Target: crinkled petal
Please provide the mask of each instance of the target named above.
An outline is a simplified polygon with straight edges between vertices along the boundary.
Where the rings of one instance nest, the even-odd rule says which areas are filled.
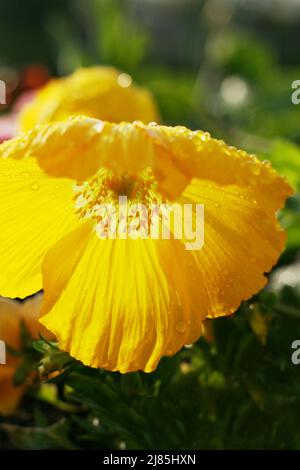
[[[201,300],[203,289],[194,282],[197,267],[195,262],[187,255],[182,243],[176,240],[102,240],[98,238],[88,223],[60,240],[47,254],[43,269],[45,295],[41,321],[58,338],[60,348],[69,352],[74,357],[91,366],[117,370],[123,373],[140,369],[149,372],[154,370],[161,356],[174,354],[185,344],[192,343],[200,336],[202,327]],[[65,263],[57,262],[64,253]]]
[[[95,142],[97,141],[105,126],[110,126],[100,121],[95,119],[82,117],[71,118],[66,121],[52,123],[41,126],[37,126],[26,133],[22,133],[13,139],[5,142],[0,145],[0,157],[21,160],[32,157],[36,158],[40,166],[48,175],[56,177],[67,177],[83,181],[96,172],[100,166],[99,161],[99,156],[96,152]]]
[[[135,174],[148,167],[152,168],[157,179],[160,190],[164,195],[172,199],[178,197],[193,177],[225,185],[252,186],[256,191],[256,196],[260,205],[271,205],[276,210],[285,198],[292,193],[290,186],[268,163],[263,163],[255,157],[215,139],[200,131],[191,131],[183,127],[146,126],[139,122],[114,124],[104,122],[82,116],[65,121],[37,127],[30,132],[4,143],[0,147],[0,154],[17,158],[31,155],[37,158],[41,167],[51,176],[73,178],[82,182],[94,174],[101,166],[123,174]]]
[[[30,158],[22,161],[1,158],[0,163],[0,223],[1,227],[0,236],[0,295],[7,297],[18,297],[23,298],[40,290],[42,286],[41,265],[44,255],[49,248],[66,233],[71,230],[80,223],[74,214],[72,184],[71,180],[55,179],[50,178],[42,171],[34,160]]]
[[[275,264],[284,248],[285,238],[285,233],[280,227],[276,219],[272,203],[267,207],[260,207],[257,202],[255,189],[248,187],[243,188],[233,185],[223,186],[213,182],[208,186],[206,181],[194,179],[184,192],[180,199],[180,203],[204,204],[205,208],[204,223],[205,230],[202,250],[190,252],[196,262],[198,269],[197,282],[204,287],[205,293],[202,304],[206,316],[212,317],[232,314],[239,306],[242,300],[246,300],[263,288],[267,281],[265,276]]]

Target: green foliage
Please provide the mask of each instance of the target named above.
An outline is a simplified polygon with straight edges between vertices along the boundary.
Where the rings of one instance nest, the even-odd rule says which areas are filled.
[[[191,348],[184,348],[176,357],[163,359],[156,371],[150,374],[136,373],[124,375],[89,368],[69,358],[64,371],[50,381],[55,390],[56,399],[48,401],[56,409],[56,413],[38,410],[38,426],[23,426],[7,423],[2,425],[15,448],[90,448],[167,449],[296,449],[300,447],[300,435],[297,424],[298,414],[300,410],[300,382],[298,369],[291,361],[291,342],[300,335],[300,286],[290,292],[286,287],[276,292],[264,292],[250,304],[244,303],[238,313],[232,317],[212,321],[215,339],[212,343],[202,339]],[[266,324],[266,337],[264,342],[258,333],[256,313],[259,308],[260,324]],[[58,414],[56,400],[58,396],[67,407]]]
[[[125,2],[118,0],[90,0],[90,12],[93,25],[93,31],[95,38],[95,42],[101,58],[103,62],[108,64],[112,63],[121,68],[130,72],[134,72],[141,63],[146,53],[147,39],[147,35],[126,13]],[[126,47],[123,46],[126,41]]]
[[[285,176],[290,183],[299,193],[300,189],[300,147],[296,144],[290,141],[283,139],[274,139],[266,156],[272,163],[275,168],[279,171],[281,175]]]
[[[26,427],[10,424],[5,424],[1,426],[7,433],[10,438],[13,442],[15,448],[25,450],[43,450],[56,449],[73,450],[78,448],[68,439],[67,434],[70,430],[71,423],[67,422],[64,418],[49,426],[39,427],[41,426]]]

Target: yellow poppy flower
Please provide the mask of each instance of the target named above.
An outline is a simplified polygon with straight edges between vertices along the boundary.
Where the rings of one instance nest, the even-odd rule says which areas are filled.
[[[41,89],[32,100],[21,112],[19,116],[19,126],[21,131],[26,131],[38,124],[44,124],[56,120],[63,120],[72,115],[84,115],[112,122],[140,120],[148,123],[159,119],[156,105],[149,91],[133,84],[130,76],[111,67],[99,66],[79,69],[69,76],[52,80]]]
[[[19,352],[21,348],[20,325],[23,320],[32,337],[38,339],[40,333],[45,337],[49,339],[53,339],[53,335],[42,326],[38,321],[40,311],[42,302],[42,296],[41,294],[27,300],[22,304],[13,300],[0,298],[0,339],[8,346]],[[13,380],[16,370],[20,363],[21,357],[11,355],[7,349],[6,354],[6,364],[0,365],[0,414],[11,414],[16,408],[26,389],[26,385],[15,386]]]
[[[193,343],[200,337],[204,318],[232,314],[240,304],[262,288],[266,282],[264,274],[272,268],[284,247],[285,236],[276,219],[276,213],[292,190],[285,180],[279,176],[271,166],[200,131],[193,132],[183,127],[174,128],[155,125],[145,125],[139,122],[112,124],[85,117],[76,117],[68,120],[37,127],[30,132],[3,143],[0,147],[0,224],[0,295],[24,297],[43,288],[45,293],[40,321],[57,336],[60,347],[87,365],[125,372],[137,370],[153,371],[162,356],[175,354],[184,344]],[[154,202],[174,200],[180,204],[203,204],[205,212],[205,241],[201,250],[186,251],[183,241],[178,239],[128,238],[105,239],[99,235],[99,204],[109,203],[118,210],[121,195],[126,195],[130,206],[141,202],[148,207]]]

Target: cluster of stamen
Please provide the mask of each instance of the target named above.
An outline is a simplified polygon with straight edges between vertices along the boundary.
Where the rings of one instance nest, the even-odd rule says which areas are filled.
[[[130,231],[132,236],[134,231],[144,235],[145,239],[149,234],[149,222],[154,208],[162,203],[162,199],[157,190],[157,185],[151,169],[147,169],[135,176],[124,175],[119,175],[107,169],[101,169],[94,177],[80,185],[74,186],[74,203],[76,215],[81,219],[94,219],[96,232],[100,238],[108,238],[111,232],[117,233],[121,236]],[[124,209],[126,203],[126,212]]]

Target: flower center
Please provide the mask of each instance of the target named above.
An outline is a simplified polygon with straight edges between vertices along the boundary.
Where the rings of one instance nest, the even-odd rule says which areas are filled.
[[[95,222],[95,229],[100,238],[106,238],[109,233],[113,231],[124,232],[142,230],[145,237],[149,232],[149,221],[154,207],[158,207],[162,202],[162,198],[157,190],[157,185],[151,169],[147,169],[143,171],[138,175],[134,177],[126,175],[117,175],[111,171],[106,169],[101,169],[94,177],[80,185],[74,186],[74,203],[76,215],[81,219],[93,219]],[[123,209],[126,203],[126,211]],[[123,225],[123,229],[119,228]]]

